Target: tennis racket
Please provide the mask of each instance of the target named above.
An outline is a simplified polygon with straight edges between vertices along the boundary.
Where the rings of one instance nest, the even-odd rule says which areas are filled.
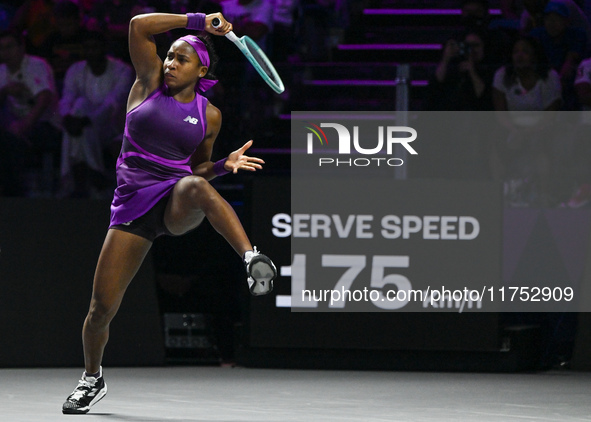
[[[264,80],[275,92],[280,94],[285,90],[284,85],[280,77],[272,64],[265,54],[253,39],[247,36],[237,37],[232,30],[224,36],[236,45]],[[212,25],[215,29],[220,26],[221,22],[217,17],[212,20]]]

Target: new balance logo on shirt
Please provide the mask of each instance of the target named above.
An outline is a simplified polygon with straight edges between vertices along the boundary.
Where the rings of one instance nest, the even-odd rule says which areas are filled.
[[[194,118],[189,115],[183,120],[186,122],[188,122],[195,125],[198,123],[198,119],[196,118]]]

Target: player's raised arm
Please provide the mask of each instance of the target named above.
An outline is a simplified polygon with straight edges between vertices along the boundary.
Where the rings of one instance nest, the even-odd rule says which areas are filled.
[[[152,85],[156,86],[160,81],[162,70],[162,62],[157,54],[157,50],[153,35],[165,32],[172,29],[185,27],[187,23],[187,15],[153,13],[138,15],[131,19],[129,30],[129,50],[132,63],[136,72],[136,79],[144,85]]]
[[[131,19],[129,30],[129,50],[132,63],[136,72],[136,82],[130,93],[128,105],[128,110],[133,108],[146,98],[148,94],[158,87],[162,80],[162,61],[158,55],[153,36],[177,28],[184,28],[196,30],[203,29],[215,35],[224,35],[232,29],[232,25],[226,21],[221,13],[217,13],[206,15],[190,13],[186,14],[151,13],[138,15]],[[212,28],[211,21],[216,17],[223,23],[220,27]]]

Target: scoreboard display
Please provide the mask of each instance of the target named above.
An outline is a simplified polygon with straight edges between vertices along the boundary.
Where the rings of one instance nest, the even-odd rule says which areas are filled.
[[[493,183],[432,180],[419,181],[371,180],[371,190],[364,187],[368,179],[347,181],[347,187],[354,195],[334,195],[343,179],[318,180],[312,173],[309,177],[255,177],[249,189],[247,206],[251,241],[275,261],[279,273],[273,292],[267,296],[251,298],[248,322],[248,347],[268,348],[499,351],[498,314],[494,306],[469,292],[497,286],[501,279],[501,242],[502,212],[499,186]],[[307,192],[303,201],[298,192]],[[376,190],[382,193],[376,198]]]

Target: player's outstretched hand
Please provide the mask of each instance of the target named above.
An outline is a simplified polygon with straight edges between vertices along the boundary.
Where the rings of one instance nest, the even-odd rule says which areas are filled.
[[[254,171],[262,169],[262,165],[260,165],[265,163],[262,159],[255,157],[251,157],[244,154],[248,148],[252,146],[254,140],[250,140],[240,148],[229,155],[227,160],[224,166],[227,170],[235,174],[239,170]]]

